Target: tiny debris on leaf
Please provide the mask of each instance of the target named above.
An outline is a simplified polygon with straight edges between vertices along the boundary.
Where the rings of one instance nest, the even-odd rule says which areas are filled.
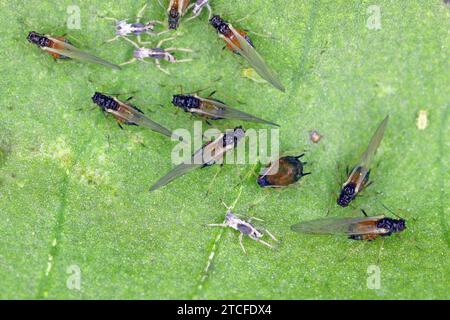
[[[317,132],[318,131],[314,130],[310,132],[310,139],[313,143],[317,143],[321,140],[322,136],[322,135]]]
[[[428,126],[428,111],[426,110],[420,110],[418,114],[416,125],[419,130],[425,130]]]

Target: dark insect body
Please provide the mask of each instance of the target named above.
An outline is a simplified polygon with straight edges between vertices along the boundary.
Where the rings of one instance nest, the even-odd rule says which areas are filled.
[[[226,43],[226,47],[235,53],[244,58],[261,77],[280,91],[285,92],[285,88],[278,78],[277,74],[266,64],[264,60],[255,49],[253,44],[246,32],[241,30],[236,29],[229,23],[224,20],[219,16],[215,15],[209,20],[210,24],[214,27],[218,34]]]
[[[59,50],[63,50],[64,46],[59,43],[56,42],[45,36],[40,34],[33,31],[28,34],[27,40],[33,43],[42,48],[51,48]],[[48,53],[56,59],[70,59],[69,57],[56,53],[47,51]],[[72,44],[62,36],[60,37],[56,37],[56,39],[62,42],[69,44]]]
[[[265,170],[263,174],[258,177],[257,182],[261,187],[284,187],[295,183],[301,179],[301,177],[311,174],[312,173],[303,173],[303,167],[306,163],[298,160],[305,155],[303,153],[299,156],[288,156],[282,157],[278,160],[276,164],[273,163]],[[276,171],[274,170],[279,169]]]
[[[241,48],[241,46],[238,38],[237,38],[227,22],[217,15],[215,15],[210,19],[210,23],[217,31],[217,32],[233,43],[236,47]],[[236,29],[237,32],[253,47],[254,47],[253,43],[249,37],[246,32]],[[231,44],[227,42],[227,48],[235,53],[239,54],[239,52],[235,50]]]
[[[295,232],[311,234],[342,234],[347,235],[349,239],[356,240],[372,241],[380,237],[389,236],[395,233],[399,233],[406,229],[406,221],[403,219],[393,219],[382,215],[378,216],[367,216],[363,218],[328,218],[309,221],[293,225],[291,228]]]
[[[354,170],[354,174],[352,174],[347,182],[342,189],[337,201],[337,204],[343,207],[347,207],[350,203],[357,195],[357,188],[358,182],[360,178],[363,174],[363,167],[359,167]],[[370,170],[365,175],[360,185],[360,190],[363,190],[369,183]]]
[[[370,185],[369,179],[370,173],[370,167],[373,161],[373,159],[383,137],[389,118],[387,115],[383,121],[382,121],[373,135],[369,144],[365,151],[362,155],[358,163],[348,176],[347,181],[343,185],[336,203],[342,207],[347,207],[351,201],[355,199],[359,192],[360,192]]]
[[[223,161],[226,153],[235,148],[239,142],[245,138],[245,130],[241,127],[237,127],[222,134],[213,141],[207,143],[195,152],[189,160],[176,166],[164,176],[161,178],[150,188],[150,192],[159,189],[179,177],[194,169],[207,167],[217,163],[219,161]]]
[[[76,59],[87,62],[94,63],[106,66],[115,69],[120,70],[120,66],[111,63],[105,60],[95,56],[82,51],[73,46],[71,43],[62,36],[60,37],[53,37],[45,35],[40,34],[33,31],[28,34],[27,39],[30,42],[36,45],[41,49],[45,51],[51,55],[56,59]]]
[[[186,11],[187,7],[189,6],[190,0],[171,0],[168,11],[168,21],[169,29],[175,30],[178,29],[181,17],[183,16]]]
[[[154,131],[162,134],[168,137],[172,137],[172,132],[168,129],[164,127],[145,116],[143,112],[138,108],[128,103],[123,102],[114,97],[109,96],[99,92],[95,92],[91,100],[100,107],[103,112],[110,113],[117,121],[120,127],[123,128],[121,124],[141,126],[146,127]]]
[[[210,124],[208,120],[233,119],[255,122],[278,126],[276,123],[262,119],[231,107],[219,100],[211,98],[212,93],[208,98],[204,98],[194,95],[183,95],[179,94],[173,96],[172,101],[173,105],[180,108],[185,111],[204,118],[208,124]]]
[[[381,218],[380,220],[374,221],[370,220],[366,222],[360,222],[353,231],[358,233],[358,228],[361,229],[372,228],[375,230],[386,230],[382,233],[362,234],[355,234],[349,235],[349,239],[356,240],[360,240],[371,241],[375,239],[380,236],[389,236],[393,234],[393,233],[397,233],[403,231],[406,227],[406,223],[404,219]]]

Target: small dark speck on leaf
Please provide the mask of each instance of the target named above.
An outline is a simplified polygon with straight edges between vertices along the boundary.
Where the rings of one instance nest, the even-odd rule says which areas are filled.
[[[9,139],[8,134],[4,134],[3,136],[0,132],[0,167],[3,166],[7,159],[11,151],[11,144]]]

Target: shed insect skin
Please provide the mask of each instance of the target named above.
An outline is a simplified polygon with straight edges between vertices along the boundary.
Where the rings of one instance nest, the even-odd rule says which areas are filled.
[[[137,37],[138,43],[141,43],[141,35],[146,34],[152,36],[158,36],[167,32],[168,30],[163,31],[159,32],[154,32],[154,29],[157,24],[164,25],[164,22],[156,20],[153,20],[146,23],[142,23],[141,20],[146,9],[148,4],[146,3],[143,7],[138,13],[136,17],[136,22],[132,23],[128,23],[127,20],[119,20],[115,18],[107,17],[101,17],[107,20],[110,20],[115,22],[116,33],[115,37],[111,39],[106,41],[106,43],[112,42],[122,37],[126,37],[131,35],[135,35]]]
[[[247,221],[240,218],[232,212],[232,208],[223,203],[223,205],[227,208],[227,212],[225,217],[225,221],[221,224],[208,224],[207,227],[229,227],[240,232],[239,242],[244,254],[248,254],[247,253],[243,244],[243,237],[247,236],[253,240],[263,244],[272,249],[275,247],[261,238],[266,234],[274,241],[277,242],[279,241],[266,229],[261,227],[259,231],[251,222],[253,220],[264,221],[254,217],[249,218]]]
[[[161,71],[169,75],[171,75],[169,71],[161,67],[160,60],[164,60],[171,63],[180,63],[189,62],[194,59],[184,59],[178,60],[171,52],[179,51],[182,52],[194,52],[192,49],[171,47],[170,48],[162,49],[161,47],[163,43],[175,39],[174,37],[170,37],[172,38],[167,38],[160,41],[155,48],[150,48],[140,47],[138,44],[127,38],[123,38],[132,44],[135,48],[134,54],[132,59],[119,65],[122,66],[134,63],[137,61],[148,63],[145,59],[147,58],[151,58],[155,60],[156,67]],[[143,45],[147,44],[147,42],[142,42]]]
[[[347,180],[343,185],[336,203],[342,207],[347,207],[356,197],[362,190],[371,184],[369,181],[371,163],[384,135],[385,130],[390,116],[386,116],[384,120],[382,121],[373,135],[367,148],[361,157],[357,166],[350,173]]]
[[[209,12],[209,16],[208,19],[211,19],[212,15],[212,9],[209,3],[209,0],[197,0],[197,1],[189,6],[187,10],[191,9],[192,7],[192,11],[193,15],[189,18],[186,21],[186,22],[196,18],[200,15],[205,7],[207,8]]]
[[[285,187],[295,183],[301,179],[304,176],[311,174],[310,172],[303,172],[304,166],[308,163],[298,160],[304,156],[304,154],[297,156],[288,156],[282,157],[277,160],[278,164],[278,172],[272,172],[274,167],[274,164],[269,165],[263,174],[258,177],[257,182],[261,187],[266,188],[268,187],[275,188]]]

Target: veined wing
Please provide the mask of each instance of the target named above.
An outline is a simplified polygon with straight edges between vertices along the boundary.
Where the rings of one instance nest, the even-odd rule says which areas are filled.
[[[258,123],[262,123],[276,126],[280,126],[277,124],[257,117],[230,107],[221,102],[217,100],[212,99],[198,98],[203,101],[206,106],[212,106],[211,108],[205,107],[207,108],[200,108],[195,110],[195,112],[206,115],[212,117],[216,117],[228,119],[236,119],[254,122]]]
[[[359,166],[363,167],[369,170],[371,164],[373,160],[375,154],[377,150],[384,135],[385,130],[390,116],[386,116],[386,117],[381,123],[372,137],[370,142],[366,150],[361,157],[360,161]]]
[[[291,229],[296,232],[311,234],[341,234],[354,235],[365,234],[382,233],[383,230],[378,230],[375,226],[374,222],[384,217],[383,215],[379,216],[356,218],[327,218],[308,221],[296,224],[291,226]]]
[[[118,111],[112,110],[108,110],[108,112],[117,116],[127,121],[128,122],[136,124],[136,125],[146,127],[154,131],[162,134],[168,137],[172,137],[172,132],[168,129],[159,124],[145,116],[145,115],[132,107],[126,104],[120,102],[122,108]],[[119,111],[124,109],[125,109],[125,112]]]
[[[202,166],[201,164],[189,164],[181,163],[174,168],[156,182],[149,190],[151,192],[160,188],[166,185],[177,178],[193,170]]]
[[[121,70],[120,66],[111,63],[107,61],[95,56],[82,51],[68,43],[62,41],[55,38],[49,38],[61,47],[61,49],[57,49],[48,47],[43,47],[42,49],[52,53],[54,53],[65,56],[71,58],[89,62],[99,64],[110,67],[114,69]]]
[[[231,47],[237,52],[244,57],[260,76],[264,79],[270,83],[276,88],[285,93],[285,88],[278,79],[278,77],[273,70],[269,68],[263,59],[259,54],[247,41],[240,33],[229,24],[229,28],[233,33],[236,38],[239,42],[239,47],[234,44],[233,42],[226,38],[224,38]]]

